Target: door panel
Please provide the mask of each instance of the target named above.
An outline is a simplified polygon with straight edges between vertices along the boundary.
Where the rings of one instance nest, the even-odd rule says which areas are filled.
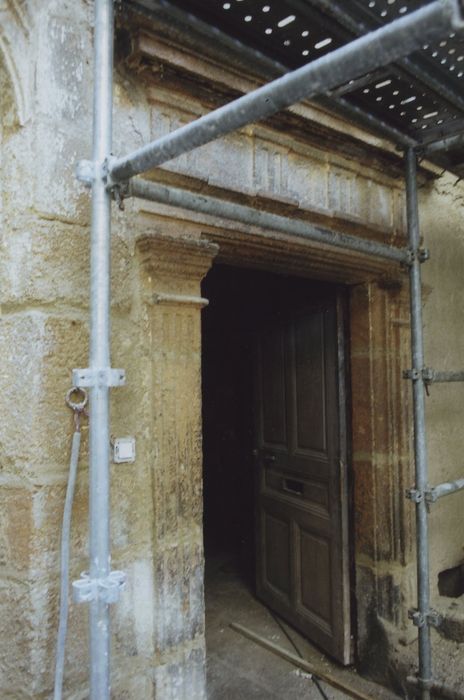
[[[330,583],[331,579],[330,572],[330,539],[315,534],[311,531],[299,529],[299,562],[301,573],[301,585],[298,598],[300,604],[308,613],[316,618],[320,624],[325,624],[329,633],[332,625],[332,608],[331,603],[332,593]],[[326,571],[330,574],[327,579],[314,574],[319,571]]]
[[[304,320],[300,319],[293,327],[294,367],[294,397],[295,405],[293,413],[295,418],[295,440],[294,447],[297,452],[308,450],[325,454],[326,450],[325,401],[325,379],[324,346],[325,338],[323,328],[323,311],[318,311]]]
[[[264,539],[266,543],[265,562],[265,573],[267,582],[279,595],[284,597],[289,603],[291,588],[290,549],[289,547],[291,522],[290,519],[277,513],[263,511],[263,521]]]
[[[257,592],[259,597],[307,636],[344,664],[351,661],[347,526],[347,497],[342,487],[347,481],[341,471],[346,456],[341,454],[339,396],[338,385],[342,334],[338,333],[337,298],[333,295],[314,302],[304,313],[286,313],[266,323],[255,339],[255,422],[257,465],[256,511],[257,515]]]
[[[263,332],[261,353],[262,371],[262,377],[273,376],[273,382],[262,381],[262,436],[263,444],[284,446],[287,442],[287,430],[285,388],[285,361],[284,338],[277,328]]]

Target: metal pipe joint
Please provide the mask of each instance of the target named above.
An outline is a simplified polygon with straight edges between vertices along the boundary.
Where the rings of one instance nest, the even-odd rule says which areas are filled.
[[[119,600],[120,594],[125,587],[126,583],[126,574],[118,569],[110,572],[106,578],[92,579],[88,572],[83,572],[79,580],[72,582],[73,594],[73,598],[76,603],[87,603],[99,600],[106,604],[111,604],[115,603]]]
[[[124,369],[115,369],[108,367],[96,368],[74,369],[72,375],[73,385],[80,388],[83,387],[115,387],[124,386],[126,378]]]
[[[412,609],[408,611],[408,618],[411,619],[414,625],[419,628],[426,626],[426,625],[437,628],[443,623],[443,616],[438,612],[430,608],[427,613],[423,613],[416,609]]]

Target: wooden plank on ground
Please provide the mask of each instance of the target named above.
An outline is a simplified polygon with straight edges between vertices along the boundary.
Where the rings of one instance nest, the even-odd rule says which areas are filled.
[[[271,652],[277,655],[306,672],[325,682],[334,688],[343,692],[356,700],[375,700],[374,698],[348,686],[342,681],[336,678],[331,674],[326,671],[317,668],[307,661],[282,648],[238,623],[231,623],[230,627],[252,641]]]

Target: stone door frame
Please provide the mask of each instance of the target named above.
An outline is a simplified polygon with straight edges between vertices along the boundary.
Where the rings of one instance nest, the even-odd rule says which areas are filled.
[[[355,617],[358,666],[372,669],[373,664],[384,664],[376,675],[384,677],[389,658],[385,647],[395,639],[406,640],[414,634],[406,615],[414,594],[413,517],[403,494],[412,481],[411,447],[408,432],[410,421],[410,400],[408,383],[401,378],[409,356],[409,311],[406,278],[400,268],[355,254],[288,237],[208,228],[201,233],[191,228],[180,236],[156,232],[143,234],[137,241],[140,274],[139,317],[145,364],[140,377],[141,395],[145,395],[150,427],[145,434],[152,472],[153,508],[152,544],[155,600],[154,637],[155,688],[164,688],[174,674],[180,687],[189,687],[192,699],[205,697],[204,585],[201,406],[201,307],[207,302],[201,298],[201,281],[215,260],[237,266],[245,266],[345,284],[349,287],[349,350],[351,379],[352,511]]]
[[[414,635],[407,612],[415,596],[414,514],[403,494],[413,481],[413,458],[410,439],[411,411],[410,388],[401,373],[409,366],[410,346],[408,282],[405,271],[398,266],[387,265],[375,259],[289,237],[231,235],[230,230],[225,234],[208,231],[204,237],[220,246],[214,262],[278,272],[346,285],[349,309],[347,316],[347,365],[349,384],[348,431],[351,450],[350,479],[350,515],[352,550],[352,574],[355,588],[353,598],[353,627],[357,646],[356,653],[358,664],[384,679],[386,670],[378,665],[389,663],[386,648],[393,640],[410,641]]]

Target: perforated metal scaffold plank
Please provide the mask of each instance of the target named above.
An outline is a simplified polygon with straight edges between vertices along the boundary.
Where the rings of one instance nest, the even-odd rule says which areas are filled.
[[[290,0],[174,0],[171,4],[191,13],[200,19],[290,69],[298,67],[350,41],[354,38],[428,4],[428,0]],[[353,107],[370,118],[372,125],[385,123],[416,142],[425,144],[464,131],[464,32],[454,33],[433,45],[424,44],[422,50],[386,69],[369,74],[338,89],[329,98],[343,98],[347,107]],[[464,147],[458,146],[436,156],[440,164],[460,174],[464,173]]]

